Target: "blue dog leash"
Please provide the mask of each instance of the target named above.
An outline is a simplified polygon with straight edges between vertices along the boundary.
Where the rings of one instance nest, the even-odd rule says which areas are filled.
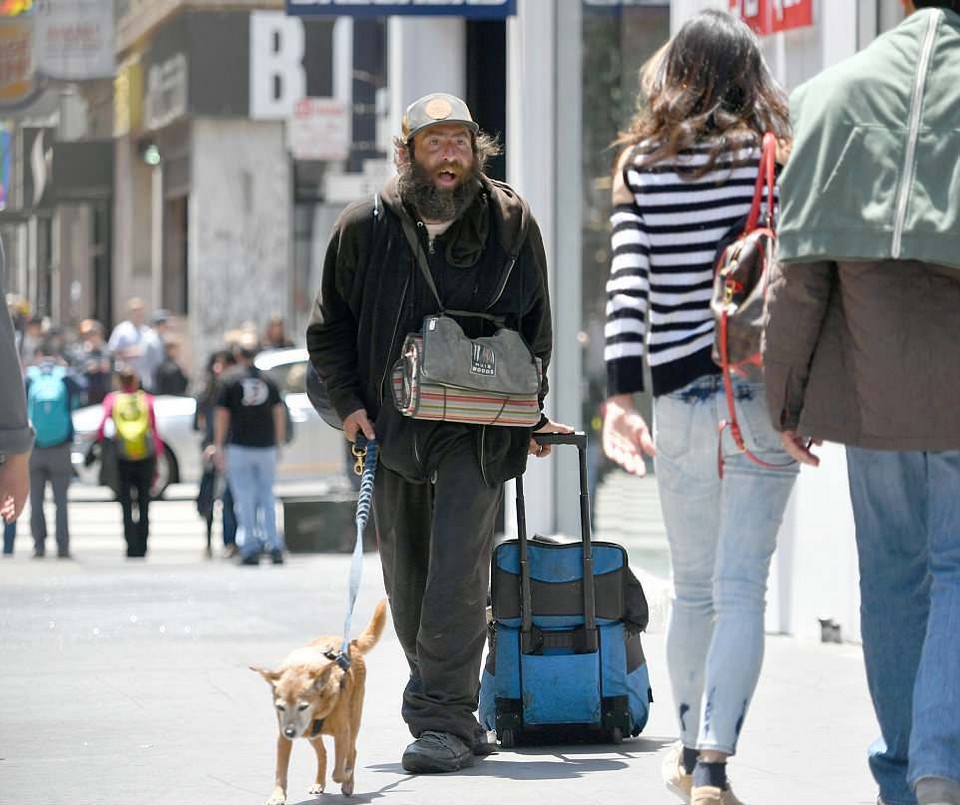
[[[361,476],[361,484],[358,497],[356,516],[356,540],[352,556],[349,580],[349,602],[343,632],[344,637],[340,652],[336,659],[339,665],[346,670],[350,664],[349,644],[352,618],[361,583],[363,566],[363,534],[368,522],[372,504],[374,482],[378,457],[378,445],[376,440],[367,440],[363,433],[358,433],[352,451],[357,460],[355,469]]]

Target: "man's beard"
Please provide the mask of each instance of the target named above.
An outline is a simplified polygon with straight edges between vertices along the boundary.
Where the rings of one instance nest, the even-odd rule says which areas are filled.
[[[479,172],[476,162],[462,173],[460,182],[452,189],[438,188],[433,177],[412,157],[401,163],[398,169],[399,179],[399,191],[402,199],[413,207],[422,218],[431,221],[445,222],[457,219],[473,203],[480,191]]]

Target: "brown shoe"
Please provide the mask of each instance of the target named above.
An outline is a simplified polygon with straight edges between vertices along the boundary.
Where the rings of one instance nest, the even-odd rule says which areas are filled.
[[[667,756],[664,760],[661,768],[662,778],[667,789],[686,803],[691,803],[692,774],[687,774],[682,764],[683,754],[682,742],[678,742],[669,748]]]
[[[744,805],[744,803],[735,796],[732,790],[729,786],[724,790],[711,786],[696,786],[692,788],[691,797],[692,805]]]

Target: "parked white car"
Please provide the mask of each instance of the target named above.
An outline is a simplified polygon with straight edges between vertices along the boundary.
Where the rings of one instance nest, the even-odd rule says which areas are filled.
[[[278,480],[303,480],[323,476],[330,477],[342,474],[344,469],[344,442],[342,433],[326,425],[313,409],[304,390],[308,356],[305,349],[283,349],[262,352],[256,358],[255,365],[275,381],[289,410],[293,424],[293,440],[282,448],[278,472]],[[153,490],[155,498],[162,496],[168,485],[174,483],[198,483],[202,473],[201,436],[193,427],[197,403],[192,397],[160,396],[155,398],[155,410],[158,430],[166,448],[157,468],[157,477]],[[89,467],[84,467],[84,458],[94,439],[102,416],[102,406],[98,404],[78,409],[73,415],[75,434],[72,453],[73,466],[80,481],[99,485],[103,480],[99,460]]]

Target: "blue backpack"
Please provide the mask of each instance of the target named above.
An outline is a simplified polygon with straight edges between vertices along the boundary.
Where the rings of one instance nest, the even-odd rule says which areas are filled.
[[[59,366],[47,367],[35,366],[28,369],[27,376],[30,381],[28,397],[28,415],[36,433],[35,440],[36,446],[42,448],[60,445],[70,440],[72,436],[71,408],[69,391],[66,381],[66,370]]]

